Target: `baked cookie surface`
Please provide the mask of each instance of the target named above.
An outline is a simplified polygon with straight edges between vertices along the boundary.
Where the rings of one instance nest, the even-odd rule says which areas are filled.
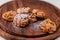
[[[13,19],[16,14],[16,12],[11,10],[11,11],[6,12],[2,14],[2,18],[8,21],[13,21]]]
[[[49,19],[48,19],[44,20],[44,21],[40,23],[40,28],[43,32],[54,33],[56,30],[57,29],[56,26],[55,22],[54,22]]]

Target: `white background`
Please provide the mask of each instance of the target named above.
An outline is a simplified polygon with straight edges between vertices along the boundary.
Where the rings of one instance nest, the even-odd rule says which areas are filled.
[[[56,6],[60,9],[60,0],[44,0],[42,1],[46,1]],[[7,2],[11,1],[13,0],[0,0],[0,6]],[[0,40],[6,40],[4,38],[0,37]],[[60,37],[59,37],[55,40],[60,40]]]

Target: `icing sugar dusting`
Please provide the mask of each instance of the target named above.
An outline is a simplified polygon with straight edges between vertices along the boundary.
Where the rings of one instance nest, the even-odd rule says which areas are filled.
[[[26,19],[28,16],[28,14],[18,14],[13,18],[16,19],[18,20],[16,21],[23,21],[25,17]]]

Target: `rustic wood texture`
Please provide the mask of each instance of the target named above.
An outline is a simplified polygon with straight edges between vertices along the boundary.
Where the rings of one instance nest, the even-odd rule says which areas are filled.
[[[59,36],[60,36],[60,27],[59,29],[60,25],[60,10],[56,7],[46,2],[37,0],[16,0],[9,2],[5,4],[0,7],[0,28],[2,29],[0,35],[6,38],[13,40],[50,40],[54,39]],[[22,28],[22,29],[18,27],[15,27],[12,22],[8,22],[3,19],[2,20],[2,15],[5,11],[6,12],[10,10],[14,10],[15,12],[17,8],[19,8],[20,7],[31,7],[31,9],[36,8],[42,10],[46,13],[46,17],[49,18],[57,24],[57,26],[58,30],[53,34],[50,34],[50,35],[43,32],[39,29],[32,30],[34,29],[35,28],[33,26],[25,27],[27,28]],[[38,25],[37,22],[36,24]],[[3,30],[3,31],[2,32],[2,30]],[[39,31],[36,31],[37,30]],[[3,33],[3,34],[2,35],[2,33]],[[35,37],[35,38],[34,39],[34,37]],[[32,29],[32,28],[33,28],[33,29]]]

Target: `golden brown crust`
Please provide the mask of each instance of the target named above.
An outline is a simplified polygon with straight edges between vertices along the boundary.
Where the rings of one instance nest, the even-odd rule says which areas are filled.
[[[35,16],[42,18],[45,18],[45,12],[42,10],[37,9],[33,9],[32,12]]]
[[[49,19],[48,19],[44,20],[44,21],[40,23],[40,28],[44,31],[42,32],[54,33],[56,30],[56,24],[52,21]]]
[[[11,11],[6,12],[2,14],[2,18],[8,21],[13,21],[14,15],[15,17],[16,12],[11,10]]]

